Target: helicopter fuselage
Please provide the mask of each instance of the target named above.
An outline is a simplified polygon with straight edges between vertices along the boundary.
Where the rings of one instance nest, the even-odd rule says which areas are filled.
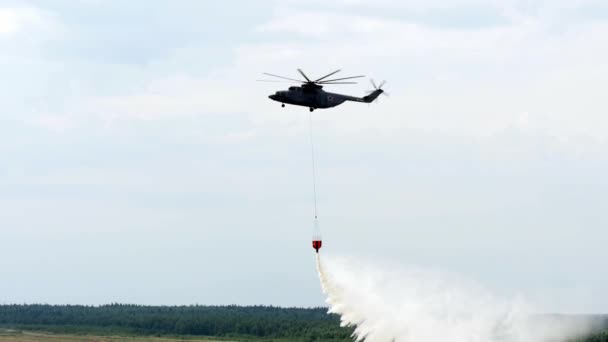
[[[328,92],[324,91],[321,86],[315,85],[304,85],[302,86],[291,86],[288,90],[278,91],[274,94],[270,95],[269,98],[280,103],[308,107],[312,110],[320,108],[329,108],[337,106],[347,101],[364,102],[372,102],[383,90],[378,90],[371,94],[361,98],[347,95]]]

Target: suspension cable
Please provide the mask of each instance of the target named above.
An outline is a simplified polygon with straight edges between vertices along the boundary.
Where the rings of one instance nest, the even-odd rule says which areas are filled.
[[[318,217],[317,208],[317,204],[316,181],[316,172],[315,157],[314,146],[313,135],[312,116],[312,112],[309,112],[309,129],[311,149],[312,174],[313,186],[314,211],[314,215],[315,221]]]

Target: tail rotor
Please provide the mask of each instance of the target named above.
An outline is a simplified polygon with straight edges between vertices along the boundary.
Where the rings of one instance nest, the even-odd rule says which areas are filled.
[[[382,94],[386,95],[384,96],[389,96],[389,94],[385,92],[382,88],[387,82],[388,81],[384,80],[379,84],[381,85],[376,85],[376,84],[373,79],[370,79],[370,83],[371,83],[374,89],[370,90],[367,91],[368,94],[370,94],[377,90],[382,90]]]
[[[389,96],[389,94],[385,92],[382,88],[386,83],[386,80],[383,81],[378,85],[377,86],[373,79],[370,79],[370,83],[372,84],[373,88],[372,90],[368,90],[366,93],[368,94],[367,97],[372,97],[370,96],[375,95],[370,103],[375,99],[376,99],[378,95],[383,94],[381,95]]]

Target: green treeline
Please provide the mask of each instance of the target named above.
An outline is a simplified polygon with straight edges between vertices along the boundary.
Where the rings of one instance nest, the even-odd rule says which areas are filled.
[[[327,308],[284,308],[268,306],[151,306],[112,304],[99,306],[63,305],[0,305],[0,327],[28,330],[41,330],[60,333],[97,334],[180,335],[207,336],[217,338],[296,341],[351,341],[352,328],[339,327],[339,316],[327,314]],[[595,320],[598,330],[607,330],[582,339],[576,342],[608,342],[608,316],[596,316]]]
[[[154,335],[193,335],[223,337],[234,337],[238,336],[264,338],[310,340],[350,340],[352,329],[339,327],[339,316],[327,315],[327,308],[283,308],[268,306],[149,306],[117,304],[98,306],[64,305],[0,305],[0,325],[7,327],[16,327],[24,329],[39,329],[60,332],[84,332],[88,330],[105,333],[120,333]]]

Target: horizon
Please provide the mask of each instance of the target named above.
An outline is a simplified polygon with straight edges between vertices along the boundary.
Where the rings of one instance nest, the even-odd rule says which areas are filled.
[[[191,307],[214,308],[228,308],[232,307],[241,308],[270,308],[279,309],[302,310],[322,310],[329,309],[329,306],[304,307],[292,306],[280,306],[269,304],[240,305],[236,304],[225,304],[209,305],[197,303],[191,304],[169,305],[156,305],[129,303],[88,304],[56,304],[34,303],[2,303],[0,307],[5,306],[38,306],[61,307],[79,307],[96,308],[116,306],[124,306],[148,308],[170,308]],[[589,318],[608,318],[608,313],[559,313],[545,312],[543,313],[534,313],[529,316],[529,318],[548,315],[549,316],[563,317],[574,316],[585,316]],[[339,316],[339,314],[329,312],[326,314]]]

